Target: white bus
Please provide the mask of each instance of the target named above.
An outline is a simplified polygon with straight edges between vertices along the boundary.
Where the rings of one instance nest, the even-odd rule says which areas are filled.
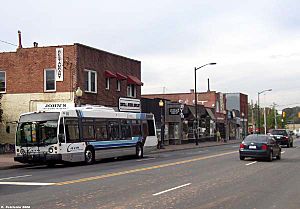
[[[100,159],[128,155],[134,155],[138,158],[142,158],[144,153],[148,152],[156,148],[157,144],[157,139],[155,126],[154,115],[146,113],[138,113],[116,112],[112,108],[102,107],[87,106],[85,107],[77,107],[70,109],[58,111],[45,112],[36,112],[26,113],[21,115],[17,127],[15,149],[16,154],[14,160],[23,163],[39,163],[52,165],[58,163],[83,161],[87,164],[91,164]]]

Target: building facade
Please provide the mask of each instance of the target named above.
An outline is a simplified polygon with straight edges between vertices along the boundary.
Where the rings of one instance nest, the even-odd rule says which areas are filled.
[[[2,114],[0,128],[0,144],[8,143],[10,144],[14,143],[14,130],[7,134],[6,129],[15,130],[17,121],[21,113],[42,110],[59,106],[64,107],[73,106],[77,104],[86,105],[101,105],[119,108],[119,98],[125,98],[140,99],[142,82],[141,81],[141,62],[136,60],[125,57],[80,44],[76,43],[72,45],[41,47],[35,46],[31,48],[22,48],[21,46],[14,52],[8,52],[0,53],[0,80],[1,106]],[[79,88],[83,92],[81,97],[75,95],[75,91]]]

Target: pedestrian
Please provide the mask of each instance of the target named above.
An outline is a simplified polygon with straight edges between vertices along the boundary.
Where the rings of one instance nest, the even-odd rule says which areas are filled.
[[[216,133],[217,137],[217,142],[221,142],[221,135],[218,129]]]

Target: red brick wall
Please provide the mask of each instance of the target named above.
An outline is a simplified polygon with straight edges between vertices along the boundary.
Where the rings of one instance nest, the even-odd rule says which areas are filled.
[[[83,91],[85,84],[84,69],[92,70],[97,71],[97,94],[84,92],[81,100],[83,104],[97,104],[109,106],[118,106],[118,97],[127,97],[127,81],[125,80],[121,81],[121,92],[116,91],[117,86],[115,77],[110,79],[110,89],[108,90],[105,89],[105,78],[104,73],[106,69],[114,73],[120,72],[124,75],[131,75],[135,76],[141,80],[141,62],[131,59],[103,51],[79,44],[75,44],[77,54],[78,58],[77,67],[77,71],[78,75],[76,83]],[[136,98],[141,98],[141,86],[137,86]]]
[[[6,93],[44,93],[44,69],[49,68],[55,68],[56,62],[55,56],[57,48],[62,46],[54,46],[52,47],[23,48],[17,50],[16,52],[4,53],[0,53],[0,69],[6,72],[6,86],[7,88]],[[66,64],[66,58],[69,58],[70,62],[75,63],[74,54],[74,46],[63,46],[64,50],[64,82],[56,82],[56,92],[66,92],[71,91],[72,81],[70,74],[71,74],[71,67]]]

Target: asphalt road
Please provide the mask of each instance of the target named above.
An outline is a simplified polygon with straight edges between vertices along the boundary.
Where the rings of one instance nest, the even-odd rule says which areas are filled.
[[[67,166],[57,166],[53,168],[41,166],[4,170],[0,170],[0,208],[15,208],[24,206],[28,208],[149,208],[157,209],[162,208],[215,208],[246,209],[250,208],[263,209],[273,208],[280,209],[300,209],[300,139],[294,141],[295,148],[283,148],[282,159],[271,162],[250,160],[240,161],[238,153],[238,145],[226,145],[222,146],[170,152],[148,155],[144,159],[138,160],[131,158],[127,158],[102,161],[90,166],[79,165]]]

